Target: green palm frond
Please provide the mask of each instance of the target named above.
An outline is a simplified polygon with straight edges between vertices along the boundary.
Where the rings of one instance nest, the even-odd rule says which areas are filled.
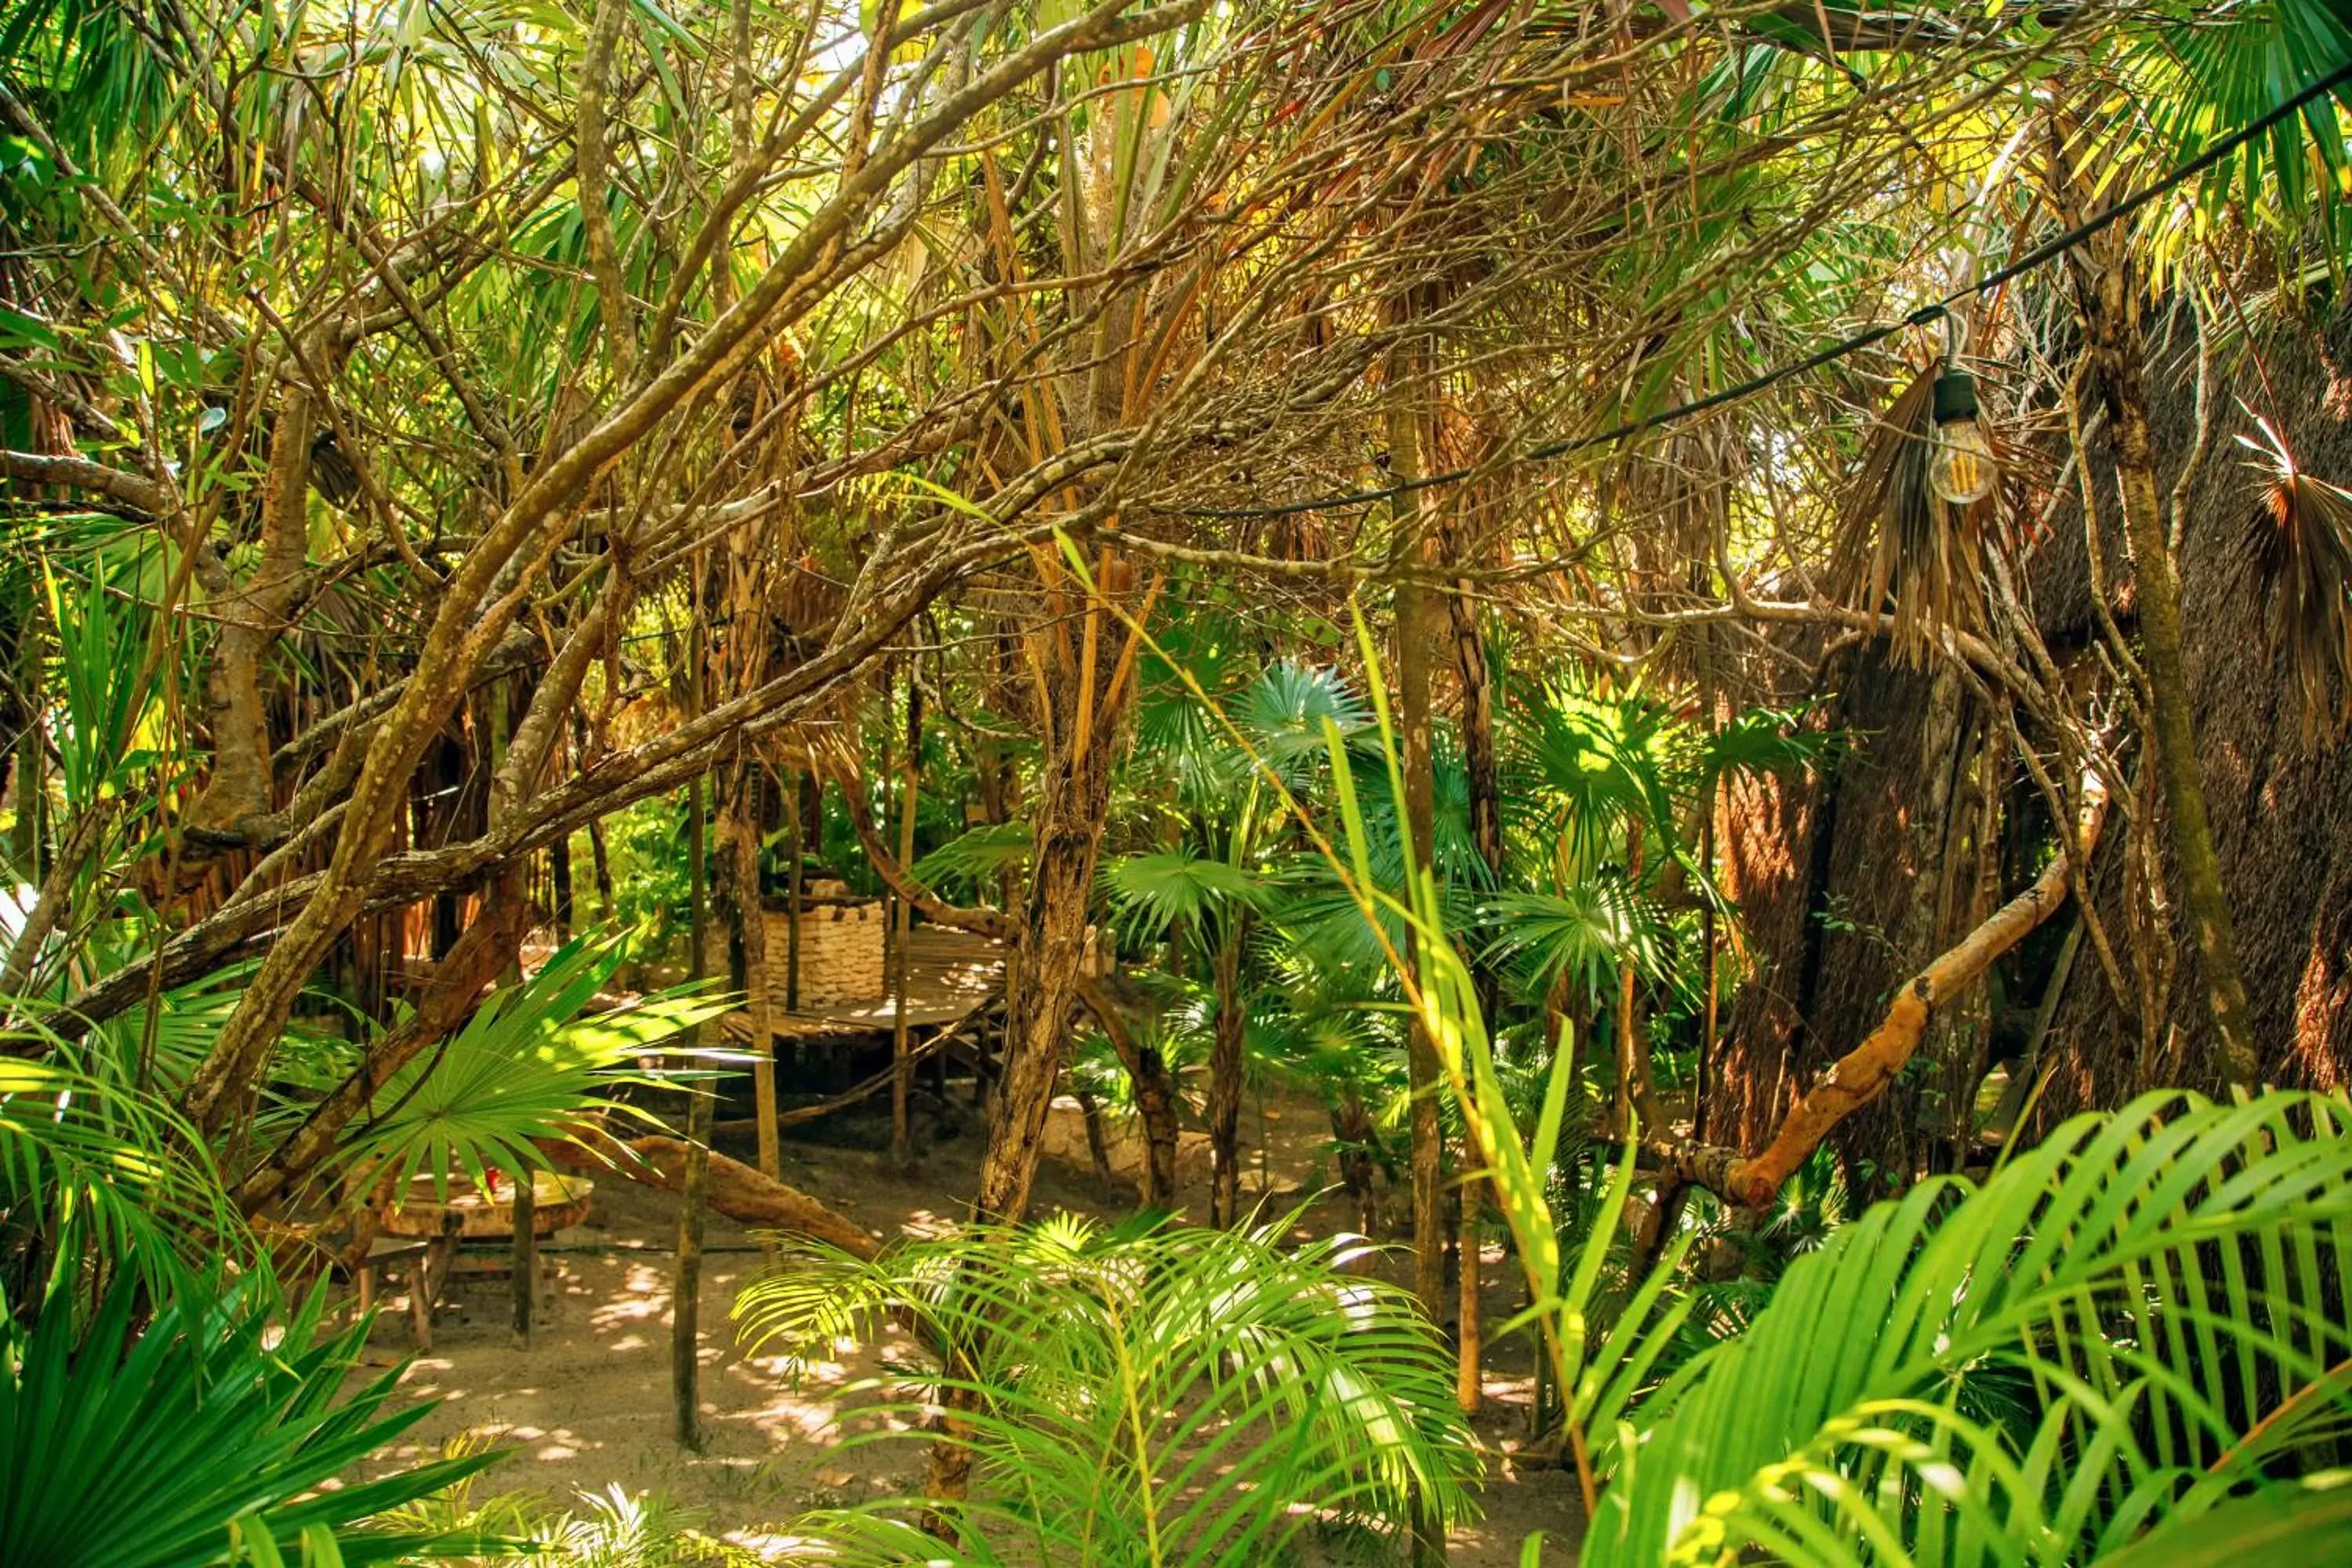
[[[997,876],[1005,868],[1025,865],[1033,850],[1033,831],[1027,821],[979,825],[937,847],[916,861],[910,871],[919,881],[947,893],[977,893],[993,889]]]
[[[2087,1563],[2127,1545],[2159,1517],[2191,1518],[2276,1473],[2304,1445],[2338,1431],[2347,1414],[2345,1247],[2352,1236],[2352,1114],[2340,1100],[2273,1093],[2242,1105],[2213,1106],[2189,1096],[2149,1096],[2116,1115],[2078,1118],[1978,1187],[1948,1178],[1873,1208],[1794,1266],[1745,1334],[1689,1365],[1636,1415],[1639,1441],[1587,1544],[1588,1563],[1730,1563],[1753,1552],[1819,1564]],[[1990,1378],[2024,1391],[2032,1419],[2015,1424],[1970,1410],[1968,1393]]]
[[[348,1392],[349,1374],[360,1364],[366,1325],[323,1335],[324,1285],[289,1310],[264,1272],[195,1279],[169,1296],[152,1296],[126,1274],[86,1319],[54,1296],[29,1327],[0,1310],[0,1562],[62,1568],[204,1568],[229,1560],[233,1524],[257,1562],[273,1550],[299,1562],[323,1531],[346,1564],[385,1563],[461,1543],[409,1531],[369,1528],[365,1521],[478,1472],[496,1456],[485,1453],[400,1470],[381,1479],[321,1487],[429,1414],[430,1403],[414,1402],[385,1415],[400,1377],[395,1370]]]
[[[733,1001],[695,985],[651,994],[604,1012],[584,1011],[620,964],[622,946],[583,935],[559,950],[535,975],[487,999],[455,1037],[401,1069],[377,1092],[370,1119],[338,1150],[337,1162],[389,1175],[397,1193],[422,1170],[444,1191],[453,1171],[486,1187],[491,1168],[511,1173],[545,1167],[537,1140],[574,1137],[578,1123],[599,1113],[644,1119],[645,1113],[611,1097],[624,1083],[651,1081],[639,1066],[646,1058],[708,1056],[678,1044],[680,1036],[728,1009]]]
[[[1605,873],[1570,886],[1560,893],[1509,892],[1497,896],[1481,910],[1481,925],[1494,932],[1486,949],[1491,959],[1512,965],[1528,994],[1544,995],[1563,977],[1588,996],[1597,996],[1613,984],[1620,963],[1630,958],[1639,973],[1654,984],[1666,982],[1665,924],[1654,904],[1630,887],[1620,874]]]
[[[1105,862],[1099,876],[1117,925],[1131,943],[1163,940],[1169,931],[1179,929],[1198,930],[1228,918],[1243,910],[1263,908],[1270,896],[1265,883],[1251,872],[1224,861],[1200,857],[1188,850],[1123,856]]]
[[[115,1079],[83,1071],[51,1040],[58,1054],[40,1062],[0,1055],[0,1226],[22,1237],[43,1237],[58,1258],[72,1258],[84,1244],[165,1295],[183,1284],[183,1267],[201,1253],[249,1253],[249,1238],[242,1214],[223,1187],[203,1141],[167,1100]]]
[[[1760,707],[1739,710],[1700,737],[1691,754],[1687,769],[1700,789],[1726,778],[1763,776],[1816,766],[1836,755],[1845,738],[1842,731],[1809,727],[1807,710]]]
[[[2134,103],[2177,154],[2193,152],[2270,112],[2298,91],[2352,60],[2352,19],[2328,0],[2269,0],[2264,4],[2225,7],[2160,19],[2142,34],[2136,46],[2143,90]],[[2329,179],[2347,163],[2338,102],[2324,100],[2222,160],[2200,184],[2208,214],[2236,205],[2242,212],[2293,224],[2313,209],[2342,206]]]
[[[1520,822],[1556,847],[1570,879],[1582,878],[1601,864],[1630,825],[1638,826],[1652,842],[1672,850],[1679,837],[1672,790],[1673,716],[1660,703],[1640,693],[1612,697],[1589,691],[1573,677],[1560,676],[1547,683],[1515,689],[1504,715],[1503,733],[1509,743],[1506,765],[1516,776],[1506,795]]]
[[[2267,1562],[2316,1563],[2352,1560],[2352,1472],[2339,1470],[2311,1479],[2296,1488],[2271,1488],[2220,1504],[2209,1512],[2158,1525],[2143,1541],[2101,1560],[2101,1568],[2236,1568]]]
[[[1324,751],[1323,725],[1328,719],[1349,736],[1363,733],[1371,720],[1369,706],[1336,668],[1286,659],[1276,661],[1242,692],[1233,707],[1233,721],[1276,775],[1295,789],[1306,781],[1318,765]]]
[[[949,1509],[951,1541],[910,1534],[917,1500],[819,1516],[807,1525],[839,1562],[1048,1563],[1255,1565],[1278,1554],[1317,1515],[1398,1529],[1415,1495],[1442,1520],[1463,1518],[1477,1457],[1453,1403],[1450,1357],[1402,1290],[1373,1278],[1342,1273],[1343,1243],[1329,1239],[1288,1251],[1277,1244],[1288,1222],[1255,1233],[1178,1229],[1135,1222],[1108,1229],[1069,1216],[1026,1228],[981,1230],[895,1247],[870,1264],[835,1254],[797,1258],[755,1281],[738,1297],[737,1316],[747,1342],[803,1352],[873,1334],[887,1315],[905,1315],[926,1344],[967,1347],[957,1372],[939,1383],[979,1395],[967,1436],[980,1472],[972,1501]]]

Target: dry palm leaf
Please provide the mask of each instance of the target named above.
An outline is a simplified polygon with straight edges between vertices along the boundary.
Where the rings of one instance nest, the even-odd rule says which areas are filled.
[[[2242,558],[2263,604],[2271,659],[2287,657],[2303,706],[2305,741],[2336,738],[2352,717],[2352,492],[2301,471],[2275,428],[2258,418],[2263,439],[2239,437],[2241,443],[2258,455],[2253,466],[2269,477],[2244,531]]]
[[[1932,631],[1942,626],[1979,629],[1983,619],[1982,578],[1984,523],[1993,506],[1990,500],[1967,508],[1953,506],[1934,492],[1927,474],[1934,449],[1933,394],[1938,366],[1932,363],[1918,374],[1874,427],[1840,516],[1832,581],[1840,595],[1867,611],[1892,613],[1891,641],[1898,658],[1915,661],[1927,651]]]

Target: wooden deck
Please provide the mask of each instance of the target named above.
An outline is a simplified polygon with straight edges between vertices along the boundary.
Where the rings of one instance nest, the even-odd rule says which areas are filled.
[[[926,925],[914,928],[908,941],[907,1020],[911,1028],[929,1028],[957,1023],[1003,991],[1004,958],[1001,942],[941,927]],[[892,1031],[897,1015],[894,1000],[887,994],[834,1005],[821,1012],[786,1012],[778,1006],[772,1014],[772,1030],[778,1038],[797,1040],[833,1036],[870,1035]],[[740,1009],[726,1016],[725,1027],[736,1039],[749,1041],[748,1016]],[[772,949],[769,957],[772,994],[782,997],[783,954]]]

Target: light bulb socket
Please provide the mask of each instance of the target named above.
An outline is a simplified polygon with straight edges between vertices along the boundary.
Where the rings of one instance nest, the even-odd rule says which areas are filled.
[[[1975,381],[1969,373],[1948,364],[1937,375],[1933,387],[1933,419],[1937,426],[1966,420],[1974,420],[1979,416],[1979,407]]]

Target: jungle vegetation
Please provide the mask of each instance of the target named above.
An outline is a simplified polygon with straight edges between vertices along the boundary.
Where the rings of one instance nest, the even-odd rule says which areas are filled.
[[[930,1358],[899,1406],[922,1486],[803,1521],[810,1561],[1161,1564],[1291,1561],[1339,1535],[1428,1563],[1486,1486],[1482,1366],[1507,1344],[1532,1359],[1538,1448],[1574,1473],[1578,1504],[1525,1546],[1527,1563],[2172,1565],[2352,1554],[2352,13],[2338,0],[1855,5],[1849,0],[6,0],[0,39],[0,1563],[102,1565],[720,1562],[730,1550],[619,1489],[564,1510],[508,1494],[487,1449],[388,1470],[363,1464],[419,1418],[340,1314],[389,1198],[566,1166],[678,1192],[677,1439],[694,1444],[699,1336],[800,1352],[903,1327]],[[1001,943],[984,1158],[961,1227],[884,1244],[782,1180],[773,1019],[799,998],[766,913],[823,882],[887,904],[896,964],[920,926]],[[1353,1233],[1302,1244],[1245,1182],[1250,1112],[1271,1094],[1316,1107]],[[1031,1213],[1051,1106],[1066,1090],[1142,1142],[1130,1219]],[[755,1214],[778,1249],[729,1323],[697,1321],[701,1214]],[[922,1094],[903,1022],[887,1077],[895,1159],[922,1158]],[[1525,1310],[1484,1321],[1481,1268],[1491,1241]],[[727,1096],[755,1109],[743,1160],[712,1152]],[[1179,1180],[1185,1136],[1206,1136],[1204,1191]]]

